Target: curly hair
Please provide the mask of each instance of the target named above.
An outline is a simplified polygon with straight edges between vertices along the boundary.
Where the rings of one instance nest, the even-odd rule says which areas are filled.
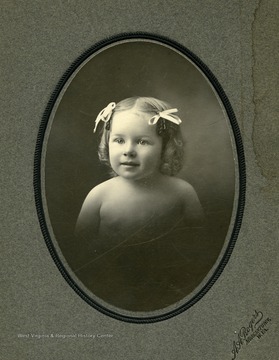
[[[184,152],[184,146],[180,126],[173,123],[162,118],[160,118],[156,125],[157,134],[162,137],[162,147],[161,162],[159,170],[163,174],[173,176],[177,174],[181,170]],[[109,140],[111,123],[115,113],[131,109],[133,108],[141,112],[150,114],[152,117],[160,112],[173,108],[169,104],[165,102],[152,97],[131,97],[118,102],[108,123],[104,124],[103,128],[101,132],[101,137],[98,152],[99,158],[101,162],[109,166],[110,166],[109,157]],[[117,175],[113,172],[111,172],[113,176]]]

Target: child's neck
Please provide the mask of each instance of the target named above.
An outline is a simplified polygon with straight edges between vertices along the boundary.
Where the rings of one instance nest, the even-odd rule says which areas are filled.
[[[121,177],[120,177],[123,182],[130,186],[137,188],[147,189],[150,188],[154,189],[162,179],[165,176],[160,173],[158,173],[158,174],[143,178],[134,180],[132,179],[128,179]]]

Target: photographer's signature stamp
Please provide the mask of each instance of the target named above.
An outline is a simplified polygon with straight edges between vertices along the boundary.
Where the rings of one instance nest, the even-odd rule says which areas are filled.
[[[233,345],[232,352],[233,356],[232,360],[236,359],[238,354],[245,345],[247,345],[255,339],[261,339],[265,335],[268,330],[269,323],[272,322],[270,318],[264,316],[263,312],[255,310],[249,323],[248,326],[242,326],[238,333],[235,330],[235,334],[237,334],[237,340],[233,341]]]

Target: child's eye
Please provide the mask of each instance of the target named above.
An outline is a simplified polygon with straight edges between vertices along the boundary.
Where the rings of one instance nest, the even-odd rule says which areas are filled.
[[[124,144],[124,139],[120,138],[116,138],[112,141],[117,143],[120,144]]]
[[[143,145],[148,145],[149,143],[147,140],[141,139],[139,141],[138,139],[138,144]]]

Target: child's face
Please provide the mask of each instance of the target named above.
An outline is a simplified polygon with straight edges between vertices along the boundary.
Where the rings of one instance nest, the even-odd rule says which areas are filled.
[[[148,121],[152,115],[143,113],[133,109],[115,113],[113,116],[109,141],[109,158],[112,169],[121,177],[131,180],[138,180],[150,177],[159,173],[159,168],[161,160],[162,144],[162,139],[156,132],[156,126],[149,125]]]

